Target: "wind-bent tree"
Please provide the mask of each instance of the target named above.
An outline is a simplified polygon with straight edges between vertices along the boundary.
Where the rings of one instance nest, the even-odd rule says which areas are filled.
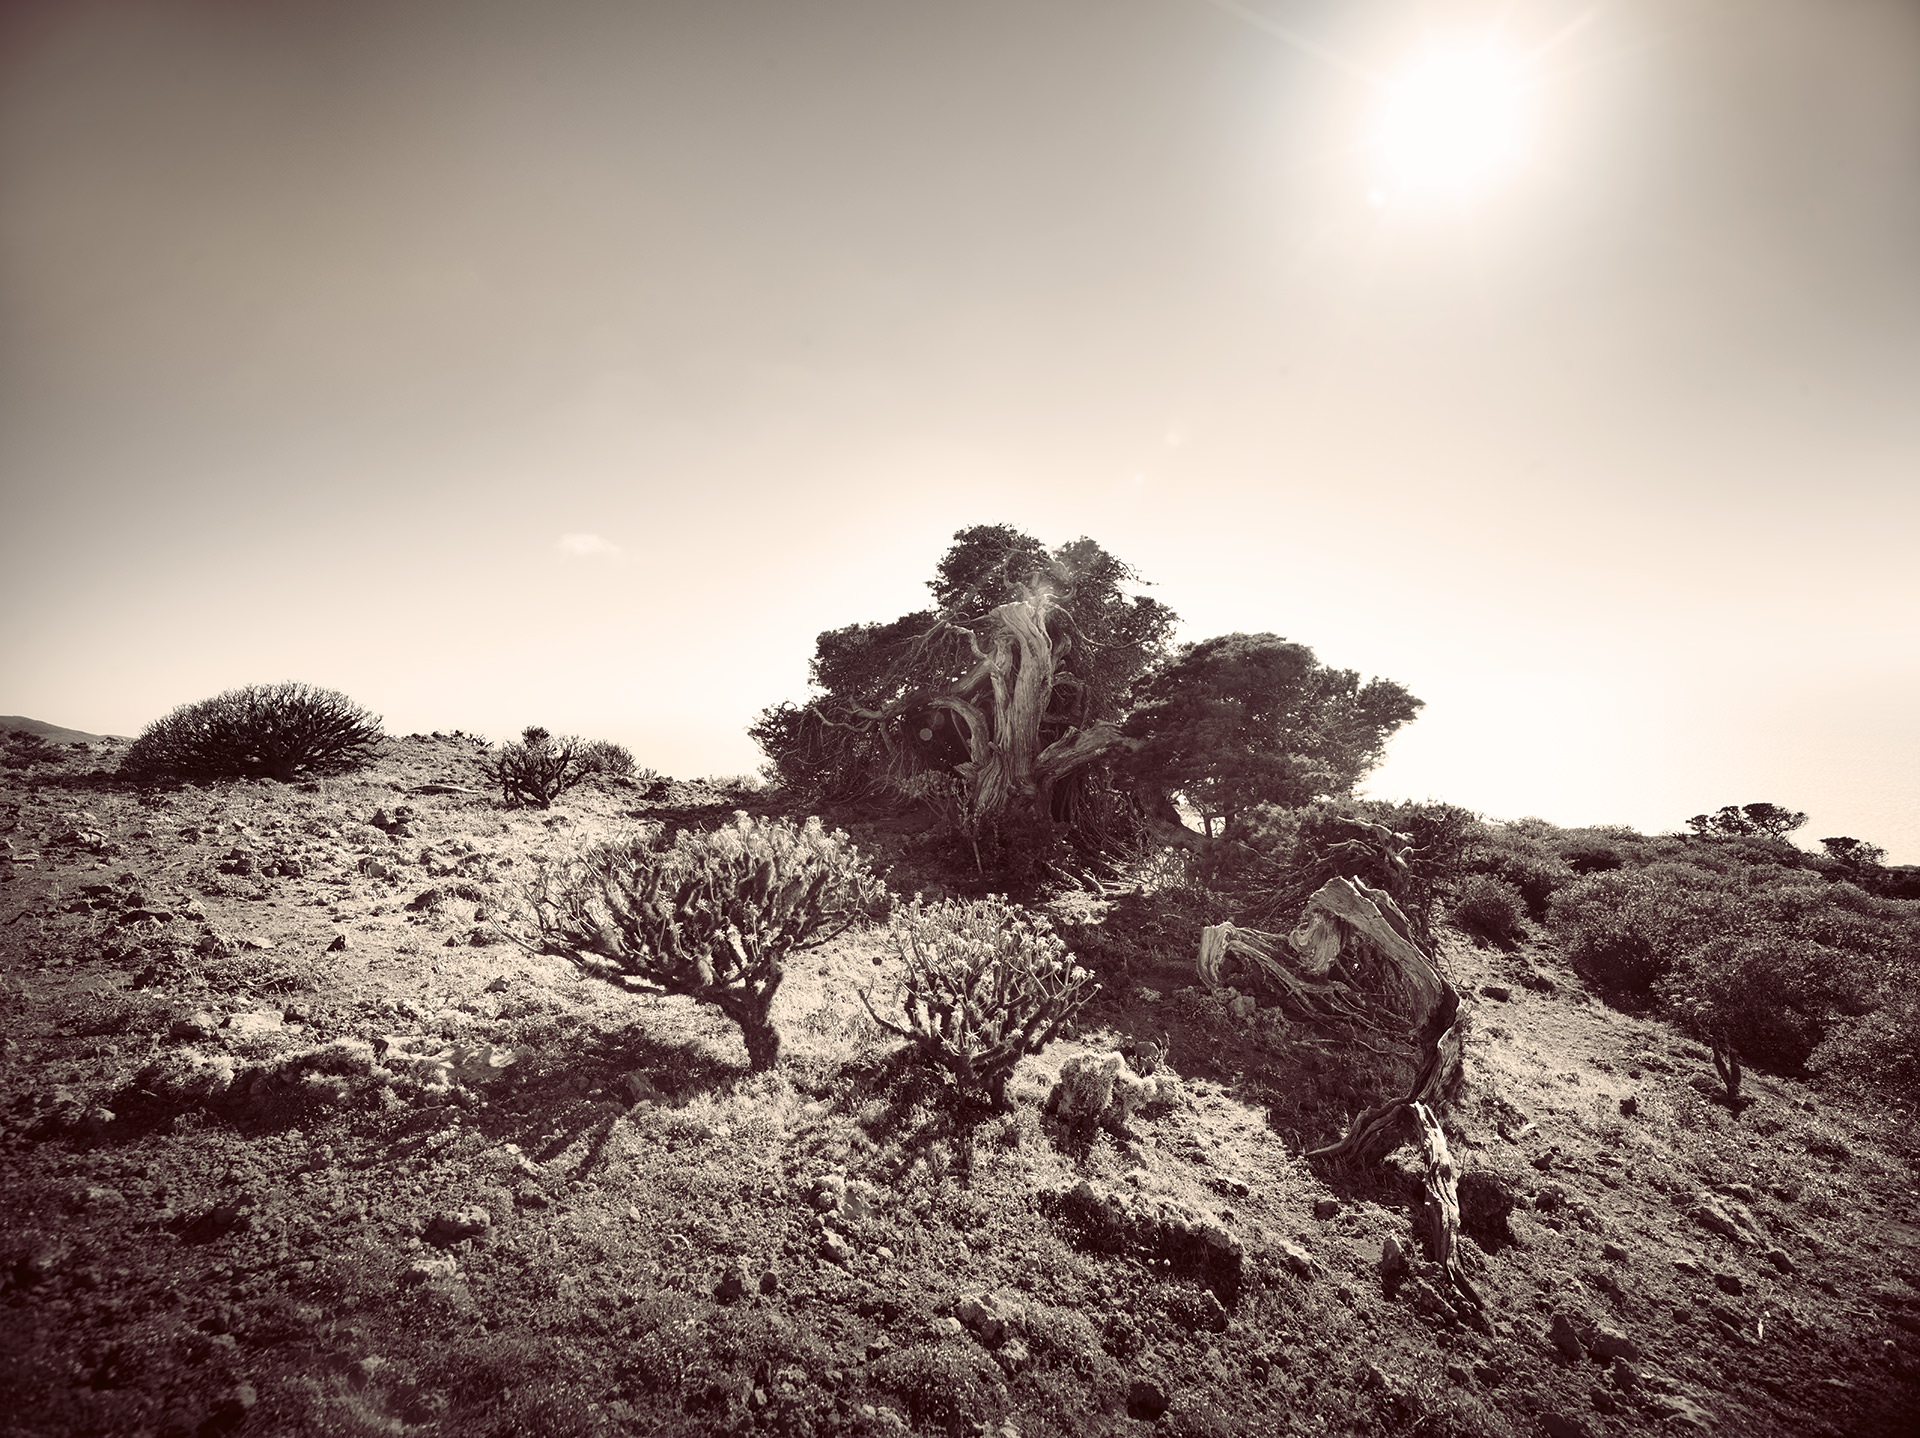
[[[1399,683],[1320,665],[1311,648],[1270,633],[1232,633],[1185,646],[1140,685],[1140,704],[1123,725],[1125,734],[1136,743],[1125,762],[1130,769],[1178,793],[1211,824],[1219,817],[1231,833],[1240,812],[1260,802],[1288,807],[1347,793],[1382,761],[1387,741],[1424,706]]]
[[[1047,822],[1071,814],[1073,780],[1127,742],[1120,729],[1133,683],[1165,651],[1176,616],[1156,599],[1123,591],[1138,575],[1089,538],[1051,548],[1008,525],[981,525],[958,531],[929,584],[936,604],[885,624],[856,624],[820,635],[810,673],[819,694],[803,706],[783,705],[765,711],[750,730],[784,779],[839,797],[880,790],[948,799],[961,826],[976,834],[1013,822]]]
[[[1850,836],[1831,836],[1819,840],[1828,857],[1854,870],[1875,870],[1883,865],[1887,852],[1885,848]]]
[[[1803,812],[1793,811],[1769,802],[1758,802],[1740,806],[1726,805],[1712,815],[1702,814],[1693,816],[1685,822],[1696,835],[1719,837],[1754,837],[1783,838],[1806,823],[1808,816]]]
[[[1254,802],[1290,805],[1345,794],[1381,761],[1387,740],[1423,706],[1402,685],[1320,665],[1309,648],[1271,634],[1231,634],[1169,652],[1174,613],[1150,597],[1124,592],[1138,576],[1089,538],[1051,548],[1007,525],[959,530],[930,583],[936,606],[889,622],[853,625],[819,635],[811,671],[816,698],[765,710],[750,731],[786,782],[834,799],[886,792],[942,802],[959,828],[976,836],[1025,824],[1076,822],[1098,831],[1092,797],[1116,791],[1100,774],[1122,779],[1136,817],[1165,841],[1199,841],[1181,822],[1174,795],[1229,823]]]

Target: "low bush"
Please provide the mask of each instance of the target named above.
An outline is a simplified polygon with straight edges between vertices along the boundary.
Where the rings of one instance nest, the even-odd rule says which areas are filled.
[[[499,785],[506,800],[549,809],[554,799],[596,770],[584,759],[582,742],[573,736],[554,737],[541,726],[528,726],[519,741],[503,745],[481,762],[488,780]]]
[[[1451,918],[1456,926],[1474,938],[1504,948],[1514,948],[1523,937],[1527,906],[1520,892],[1513,886],[1488,874],[1475,873],[1462,880],[1450,909]]]
[[[1625,860],[1620,851],[1611,844],[1589,840],[1580,840],[1568,845],[1562,852],[1561,857],[1574,874],[1581,875],[1618,870],[1624,866]]]
[[[633,755],[626,747],[610,741],[596,740],[580,744],[575,758],[584,773],[598,773],[616,777],[635,777],[638,771]]]
[[[1660,852],[1655,862],[1678,862],[1728,877],[1751,878],[1758,869],[1775,869],[1782,875],[1798,870],[1810,878],[1817,877],[1818,860],[1786,839],[1766,836],[1700,837],[1688,835],[1667,837],[1654,841]]]
[[[1836,1003],[1846,1003],[1858,987],[1857,960],[1813,941],[1772,934],[1723,935],[1685,953],[1657,986],[1662,1003],[1692,1034],[1706,1042],[1724,1041],[1742,1058],[1768,1069],[1798,1073],[1824,1037]]]
[[[382,736],[381,720],[336,691],[295,683],[249,686],[181,707],[149,725],[129,748],[120,768],[131,777],[194,777],[271,778],[287,783],[300,775],[342,772],[366,764]]]
[[[1743,921],[1740,884],[1691,865],[1664,863],[1637,870],[1622,870],[1589,875],[1555,894],[1548,917],[1555,937],[1574,970],[1605,991],[1635,1003],[1651,1002],[1656,984],[1667,975],[1676,957],[1722,933],[1739,930]]]
[[[1836,1020],[1822,1045],[1810,1058],[1809,1067],[1897,1093],[1911,1100],[1920,1097],[1920,972],[1908,971],[1889,986],[1883,1002],[1867,1014]]]
[[[770,1069],[778,1062],[780,1037],[768,1014],[789,955],[822,944],[859,922],[882,916],[888,904],[885,886],[843,833],[825,831],[816,818],[797,828],[791,821],[753,818],[739,812],[733,823],[709,834],[682,832],[669,850],[653,850],[644,836],[594,844],[572,858],[541,866],[524,900],[543,951],[568,955],[586,972],[641,992],[684,995],[719,1008],[740,1025],[754,1071]]]
[[[24,730],[7,730],[0,734],[0,768],[15,770],[26,770],[40,764],[59,762],[63,756],[57,747],[49,743],[42,735]]]
[[[917,1044],[923,1056],[951,1074],[962,1092],[985,1096],[995,1107],[1006,1107],[1005,1087],[1021,1056],[1039,1053],[1092,996],[1096,985],[1044,919],[997,895],[982,899],[923,905],[918,901],[894,916],[893,942],[906,963],[903,1027],[881,1016],[863,991],[868,1011],[882,1027]]]
[[[1552,843],[1527,827],[1541,821],[1523,821],[1519,824],[1485,824],[1475,836],[1466,860],[1467,870],[1507,885],[1520,895],[1528,917],[1537,922],[1545,920],[1553,894],[1576,879],[1576,871],[1557,851]]]
[[[1242,816],[1235,833],[1249,859],[1231,860],[1206,876],[1216,887],[1254,897],[1243,917],[1250,923],[1298,913],[1308,897],[1332,877],[1357,879],[1391,894],[1424,940],[1430,938],[1433,910],[1462,874],[1478,822],[1469,810],[1439,802],[1348,801],[1316,803],[1291,809],[1259,805]]]

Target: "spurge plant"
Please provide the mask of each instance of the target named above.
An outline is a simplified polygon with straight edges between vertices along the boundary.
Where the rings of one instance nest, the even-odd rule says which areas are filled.
[[[1094,993],[1094,981],[1042,919],[996,895],[979,900],[922,905],[919,900],[893,917],[892,940],[905,961],[904,1027],[881,1017],[864,991],[860,997],[874,1019],[884,1028],[917,1044],[925,1057],[951,1073],[962,1091],[983,1092],[995,1107],[1006,1107],[1005,1088],[1020,1057],[1041,1052]]]
[[[753,1071],[769,1070],[778,1062],[780,1039],[769,1012],[789,955],[824,943],[860,921],[884,914],[886,888],[842,832],[826,832],[815,817],[800,828],[785,820],[755,819],[741,811],[730,825],[708,834],[683,833],[663,852],[641,835],[593,845],[571,858],[541,867],[526,896],[542,950],[569,955],[584,971],[642,992],[683,995],[717,1006],[740,1025]]]
[[[501,788],[506,800],[549,809],[554,799],[596,769],[584,756],[581,740],[571,736],[554,737],[542,726],[530,726],[523,731],[521,741],[504,744],[481,762],[484,774]]]
[[[367,763],[382,736],[381,720],[336,691],[292,682],[242,687],[177,709],[148,725],[128,750],[121,767],[130,776],[142,778],[165,776],[267,778],[288,782],[303,774],[338,773]]]

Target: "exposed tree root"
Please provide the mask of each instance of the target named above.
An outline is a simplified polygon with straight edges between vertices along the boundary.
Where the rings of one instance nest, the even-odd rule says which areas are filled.
[[[1460,1218],[1455,1173],[1445,1135],[1433,1111],[1425,1103],[1415,1102],[1405,1106],[1418,1130],[1427,1165],[1424,1186],[1432,1259],[1444,1268],[1454,1288],[1478,1310],[1484,1310],[1485,1303],[1465,1275],[1459,1255]]]
[[[1411,1042],[1419,1063],[1407,1090],[1364,1110],[1338,1142],[1309,1152],[1307,1158],[1366,1164],[1376,1162],[1410,1136],[1420,1143],[1427,1162],[1425,1192],[1432,1253],[1460,1294],[1477,1312],[1485,1306],[1462,1270],[1458,1248],[1460,1224],[1454,1168],[1437,1114],[1456,1094],[1463,1075],[1464,1035],[1459,1021],[1460,996],[1413,940],[1411,925],[1390,896],[1357,881],[1334,878],[1315,893],[1284,944],[1274,935],[1222,923],[1203,929],[1198,967],[1209,988],[1222,985],[1227,956],[1237,956],[1289,1009],[1306,1018],[1332,1022],[1346,1029],[1347,1042],[1380,1054],[1362,1035],[1392,1035]]]

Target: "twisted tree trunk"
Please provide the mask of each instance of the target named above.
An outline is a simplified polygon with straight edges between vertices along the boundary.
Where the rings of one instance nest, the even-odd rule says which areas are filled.
[[[1417,1068],[1406,1091],[1390,1096],[1361,1114],[1338,1142],[1310,1152],[1306,1157],[1371,1162],[1383,1157],[1406,1136],[1405,1123],[1413,1105],[1437,1112],[1457,1089],[1463,1073],[1464,1037],[1459,1024],[1460,997],[1411,938],[1411,925],[1390,896],[1357,881],[1332,878],[1313,895],[1294,930],[1285,939],[1225,924],[1203,929],[1199,969],[1210,988],[1219,986],[1223,959],[1230,953],[1250,963],[1262,981],[1303,1014],[1413,1047]]]
[[[1484,1309],[1484,1302],[1463,1271],[1459,1247],[1460,1219],[1455,1171],[1445,1136],[1435,1113],[1424,1103],[1416,1101],[1405,1106],[1419,1136],[1427,1167],[1423,1185],[1432,1260],[1443,1268],[1455,1289],[1477,1309]]]
[[[974,649],[982,661],[955,691],[926,701],[951,713],[966,731],[970,759],[956,768],[968,789],[967,818],[974,833],[990,829],[1020,810],[1042,821],[1049,817],[1054,786],[1074,772],[1129,743],[1115,723],[1103,722],[1070,731],[1043,748],[1040,735],[1053,697],[1058,661],[1067,647],[1050,637],[1046,621],[1051,597],[1045,592],[998,606],[989,617],[993,632],[983,645],[976,636]]]
[[[773,1070],[778,1064],[781,1041],[777,1026],[771,1021],[770,1010],[777,981],[763,990],[738,992],[715,991],[714,1002],[740,1026],[748,1055],[750,1071],[757,1073]]]

